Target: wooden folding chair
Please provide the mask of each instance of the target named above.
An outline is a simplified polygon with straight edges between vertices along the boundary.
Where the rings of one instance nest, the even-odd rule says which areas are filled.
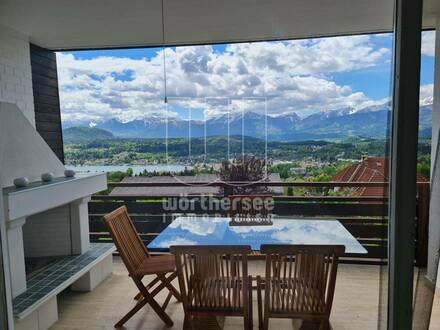
[[[264,305],[264,316],[262,309],[261,292],[263,288],[263,280],[257,276],[257,288],[259,323],[260,329],[268,330],[269,324],[269,318],[296,318],[306,320],[319,321],[319,329],[330,329],[329,320],[334,294],[339,256],[344,254],[346,248],[342,245],[261,245],[261,253],[266,254],[266,273],[264,283],[265,294]]]
[[[171,281],[177,277],[175,262],[174,256],[170,255],[155,256],[151,256],[139,236],[134,225],[129,216],[126,207],[123,206],[104,216],[104,220],[122,259],[128,271],[130,276],[139,290],[139,294],[134,298],[138,300],[136,305],[115,325],[116,328],[121,327],[138,311],[148,303],[157,314],[167,325],[172,326],[173,322],[165,311],[172,295],[179,301],[181,300],[179,291],[172,285]],[[164,304],[160,306],[153,297],[165,288],[169,289],[169,293],[165,300]],[[157,275],[149,284],[145,286],[142,281],[143,277],[147,275]],[[157,283],[158,286],[151,290]]]
[[[251,250],[250,246],[171,246],[170,250],[175,255],[179,282],[185,314],[184,327],[195,329],[193,317],[202,316],[244,316],[245,329],[252,330],[252,291],[251,286],[252,280],[248,273],[247,257]]]

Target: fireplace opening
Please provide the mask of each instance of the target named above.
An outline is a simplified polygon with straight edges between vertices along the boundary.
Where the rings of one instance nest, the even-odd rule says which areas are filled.
[[[28,217],[23,227],[23,238],[25,262],[25,272],[27,281],[31,278],[41,273],[45,270],[64,257],[72,255],[70,208],[70,205],[63,205]]]
[[[54,257],[43,257],[25,258],[25,260],[26,280],[28,280],[44,271],[45,270],[49,267],[63,258],[62,256],[56,256]]]

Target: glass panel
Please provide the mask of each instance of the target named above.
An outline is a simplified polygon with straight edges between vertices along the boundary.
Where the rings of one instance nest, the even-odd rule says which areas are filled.
[[[149,48],[147,49],[132,49],[81,51],[57,53],[61,113],[64,136],[65,161],[68,168],[72,168],[79,172],[108,172],[109,181],[120,181],[125,177],[133,175],[150,175],[154,173],[185,170],[183,165],[168,166],[165,138],[167,125],[166,108],[164,101],[164,70],[163,53],[161,48]],[[148,144],[145,139],[150,139]]]
[[[169,120],[167,124],[168,128],[168,134],[165,140],[168,146],[168,163],[182,163],[187,166],[192,167],[205,164],[208,156],[207,145],[206,143],[207,131],[205,114],[203,110],[205,106],[205,100],[197,98],[173,97],[167,97],[167,109]],[[177,143],[180,145],[178,154],[173,154],[170,148]]]
[[[380,250],[380,263],[378,267],[378,288],[377,329],[388,329],[389,293],[389,248],[390,250],[389,234],[390,216],[388,206],[390,195],[389,189],[390,185],[390,165],[392,161],[390,153],[392,142],[392,124],[393,110],[392,106],[393,84],[393,68],[396,54],[394,53],[395,33],[387,33],[382,35],[387,39],[386,46],[390,51],[390,65],[387,70],[388,80],[388,105],[387,118],[382,120],[386,123],[382,148],[384,165],[383,174],[383,178],[384,186],[379,189],[382,189],[378,195],[382,200],[382,226],[379,232],[379,238],[375,247],[370,247],[373,249],[375,248]]]
[[[205,120],[206,132],[205,142],[206,148],[206,163],[212,163],[219,159],[229,160],[233,158],[237,150],[237,141],[230,136],[236,136],[236,132],[231,128],[231,122],[233,119],[231,115],[231,99],[227,97],[215,97],[211,98],[206,98],[205,110],[206,116]],[[207,138],[211,136],[217,136],[219,140],[217,145],[209,144]],[[216,114],[223,114],[217,121],[213,122],[209,121],[209,116],[212,116]]]
[[[418,205],[416,239],[416,257],[414,271],[414,308],[413,329],[434,329],[439,321],[439,301],[435,302],[435,293],[438,289],[438,273],[440,242],[439,234],[440,230],[438,218],[439,211],[437,203],[432,201],[438,200],[439,154],[438,124],[436,122],[437,115],[434,111],[435,107],[434,91],[436,31],[423,31],[422,35],[420,97],[419,124],[417,194]]]
[[[390,134],[390,108],[393,33],[376,34],[262,42],[110,51],[80,52],[59,55],[60,94],[66,142],[66,161],[75,168],[97,166],[109,172],[109,181],[146,182],[152,186],[115,187],[98,203],[115,203],[125,196],[136,211],[132,216],[142,237],[150,248],[167,248],[171,244],[209,243],[234,244],[247,243],[257,250],[262,243],[310,244],[347,244],[347,253],[341,260],[331,322],[335,329],[353,327],[353,315],[357,315],[360,328],[385,328],[387,319],[388,175]],[[230,208],[224,204],[232,194],[264,194],[274,196],[271,224],[243,226],[230,225]],[[68,126],[84,126],[97,129],[85,140],[69,141]],[[210,218],[172,221],[180,214],[222,216]],[[91,220],[91,231],[103,242],[110,238]],[[245,181],[240,186],[225,181]]]
[[[336,290],[332,324],[335,329],[352,327],[352,319],[346,318],[347,308],[358,316],[362,328],[386,328],[387,317],[388,203],[390,125],[393,33],[380,34],[218,45],[174,47],[167,50],[168,107],[176,113],[183,113],[175,98],[186,99],[184,119],[195,118],[190,134],[185,130],[185,137],[191,138],[191,164],[196,168],[193,179],[201,174],[196,163],[204,163],[223,180],[265,183],[264,178],[269,182],[267,188],[249,184],[234,185],[211,191],[216,195],[211,198],[200,198],[201,186],[190,187],[192,196],[169,197],[164,204],[175,213],[220,215],[224,217],[200,218],[178,218],[167,227],[148,246],[152,249],[166,249],[172,244],[250,244],[256,251],[263,243],[308,244],[333,244],[343,242],[329,237],[334,233],[338,238],[340,227],[361,249],[348,250],[343,259],[338,278],[341,287],[350,287],[352,295],[343,290]],[[268,225],[239,225],[224,216],[231,210],[222,208],[227,202],[227,195],[255,195],[263,192],[275,197],[272,223]],[[196,162],[194,151],[202,135],[195,129],[202,117],[205,125],[204,146]],[[331,225],[335,220],[339,227],[323,229],[315,224],[321,221]],[[194,117],[192,111],[205,112]]]

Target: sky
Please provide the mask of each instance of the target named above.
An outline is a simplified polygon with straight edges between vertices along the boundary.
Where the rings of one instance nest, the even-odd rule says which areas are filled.
[[[233,115],[249,111],[261,112],[270,115],[280,115],[294,112],[302,117],[321,111],[330,111],[345,108],[356,110],[385,103],[389,100],[391,91],[392,49],[392,34],[362,35],[286,41],[174,47],[165,49],[159,48],[65,52],[57,54],[62,121],[74,124],[91,125],[113,118],[124,122],[139,119],[174,117],[186,119],[203,119],[228,114]],[[432,103],[434,64],[435,31],[426,31],[422,38],[421,104]],[[165,103],[165,88],[167,99]]]

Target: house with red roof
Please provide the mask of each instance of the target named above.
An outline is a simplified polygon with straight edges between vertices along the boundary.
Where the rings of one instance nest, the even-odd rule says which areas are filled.
[[[383,157],[371,157],[363,155],[360,161],[346,167],[342,170],[332,177],[332,181],[337,182],[388,182],[388,159]],[[379,197],[385,195],[384,187],[357,187],[359,188],[354,188],[356,195],[372,197]],[[428,182],[428,179],[418,172],[417,173],[417,182]]]

